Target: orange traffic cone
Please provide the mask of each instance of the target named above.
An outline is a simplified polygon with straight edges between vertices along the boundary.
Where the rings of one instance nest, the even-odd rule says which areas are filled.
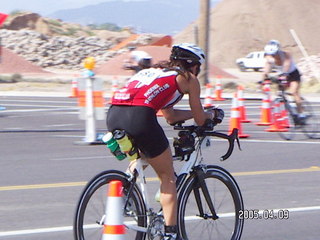
[[[212,99],[212,85],[209,83],[207,84],[206,85],[205,97],[204,102],[204,107],[209,107],[213,106]]]
[[[161,110],[159,110],[156,114],[156,116],[161,117],[163,117],[163,114]]]
[[[213,99],[216,101],[223,101],[226,99],[222,98],[222,88],[220,76],[217,76],[217,78],[215,88],[215,93],[216,97]]]
[[[243,93],[244,87],[241,85],[239,85],[238,88],[238,100],[240,115],[240,121],[243,123],[249,123],[252,121],[248,119],[247,120],[246,113],[246,109],[244,103]]]
[[[112,98],[115,92],[119,89],[118,82],[118,78],[114,76],[112,81],[112,85],[111,92],[112,90],[111,94],[111,98]]]
[[[110,182],[109,187],[108,196],[107,194],[106,215],[103,230],[102,240],[123,240],[125,235],[125,230],[123,214],[123,210],[122,189],[122,182],[117,180],[115,180]]]
[[[74,78],[73,80],[72,78],[72,82],[71,85],[72,83],[71,95],[68,97],[73,98],[77,98],[79,96],[78,87],[78,82],[76,78]]]
[[[285,107],[285,106],[284,102],[281,101],[279,106],[279,110],[281,115],[281,124],[284,128],[288,128],[290,125],[288,117],[288,113]]]
[[[111,100],[113,97],[115,93],[119,88],[118,84],[118,80],[116,76],[114,76],[112,82],[111,90],[110,101],[109,99],[108,103],[111,104]]]
[[[267,126],[271,125],[271,109],[270,102],[271,104],[270,93],[270,84],[268,83],[264,86],[264,90],[263,88],[265,94],[262,100],[261,113],[260,122],[256,123],[256,125],[261,126]]]
[[[265,131],[270,132],[285,132],[289,131],[285,128],[284,127],[282,123],[283,122],[280,110],[280,102],[278,101],[276,101],[273,107],[273,114],[272,116],[273,122],[270,127],[270,128],[265,129]]]
[[[235,93],[233,98],[232,101],[231,113],[229,130],[229,134],[231,134],[234,128],[237,128],[238,130],[238,134],[239,138],[246,138],[250,136],[242,133],[242,128],[240,118],[239,106],[238,105],[237,93]]]

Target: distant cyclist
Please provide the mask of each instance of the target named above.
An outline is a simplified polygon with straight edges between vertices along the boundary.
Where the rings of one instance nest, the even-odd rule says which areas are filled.
[[[300,117],[304,117],[303,110],[301,106],[301,101],[302,103],[301,97],[299,92],[301,84],[301,76],[292,57],[289,53],[282,50],[279,41],[275,40],[270,40],[264,48],[265,54],[266,63],[264,68],[263,79],[265,79],[275,66],[281,71],[280,78],[283,81],[287,81],[289,86],[289,90],[292,94],[294,98],[297,105],[297,110]]]
[[[160,108],[167,122],[171,124],[181,121],[193,118],[197,124],[201,126],[209,119],[219,118],[221,121],[225,113],[220,109],[216,109],[210,112],[205,112],[202,106],[200,98],[200,84],[197,77],[200,71],[201,64],[205,62],[205,56],[202,50],[197,45],[184,43],[172,47],[170,60],[158,64],[151,68],[140,71],[129,79],[125,87],[115,92],[112,103],[107,115],[107,124],[109,132],[118,129],[124,129],[134,140],[137,146],[146,160],[153,168],[157,174],[160,180],[160,202],[162,206],[165,223],[165,235],[164,240],[172,240],[181,239],[177,234],[177,204],[176,179],[173,166],[173,160],[169,142],[162,128],[158,122],[156,114]],[[182,98],[185,93],[189,96],[189,103],[191,110],[182,110],[174,109],[173,106]]]
[[[152,64],[152,57],[147,53],[143,51],[139,51],[135,50],[130,53],[130,59],[124,64],[123,68],[127,70],[133,70],[135,74],[136,73],[144,69],[150,68]]]

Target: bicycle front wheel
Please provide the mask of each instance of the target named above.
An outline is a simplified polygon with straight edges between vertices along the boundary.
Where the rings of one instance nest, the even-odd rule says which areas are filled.
[[[239,218],[240,211],[243,210],[243,199],[239,188],[235,180],[227,171],[220,167],[216,166],[207,166],[206,170],[201,173],[204,174],[204,181],[209,191],[208,191],[218,218],[216,220],[209,208],[208,203],[200,187],[196,174],[191,176],[184,185],[179,194],[178,221],[179,231],[183,239],[188,240],[204,239],[208,240],[212,239],[227,240],[237,240],[241,238],[244,221],[243,219]]]
[[[307,100],[303,99],[301,105],[302,103],[302,110],[305,116],[301,121],[302,128],[305,135],[309,138],[317,138],[320,131],[319,130],[320,123],[319,118],[315,113],[313,110],[311,105]]]
[[[102,235],[106,209],[106,203],[108,187],[109,183],[114,180],[118,180],[122,182],[123,186],[124,200],[125,201],[130,183],[126,175],[122,172],[114,170],[110,170],[101,173],[94,177],[86,186],[79,200],[76,211],[74,222],[74,240],[92,240],[101,239]],[[147,225],[146,211],[144,202],[141,193],[135,184],[128,201],[127,207],[122,213],[124,216],[124,223],[126,227],[126,239],[130,239],[141,240],[145,239],[145,232],[136,231],[137,227],[146,227]]]

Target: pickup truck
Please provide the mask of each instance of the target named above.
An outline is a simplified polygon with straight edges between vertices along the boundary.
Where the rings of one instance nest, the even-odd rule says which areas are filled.
[[[238,58],[236,61],[237,66],[239,67],[240,71],[245,71],[248,69],[252,69],[255,71],[259,71],[264,68],[265,62],[264,56],[264,52],[262,51],[257,51],[255,52],[250,52],[246,57],[242,58]]]

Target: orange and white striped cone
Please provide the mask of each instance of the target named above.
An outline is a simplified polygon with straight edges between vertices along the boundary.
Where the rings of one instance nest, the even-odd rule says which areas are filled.
[[[229,128],[229,134],[231,134],[234,128],[237,128],[238,130],[238,134],[239,138],[246,138],[250,136],[247,134],[243,134],[242,129],[240,118],[239,106],[238,105],[237,93],[235,93],[233,99],[232,98],[231,114]]]
[[[77,98],[79,95],[78,86],[78,82],[76,78],[74,78],[73,80],[72,78],[71,86],[72,84],[71,89],[71,95],[68,97],[73,98]]]
[[[111,98],[112,98],[115,92],[119,89],[118,82],[118,78],[115,76],[114,78],[113,76],[112,85],[111,92],[112,90],[111,94]]]
[[[223,101],[226,99],[222,98],[222,86],[220,76],[217,76],[217,78],[215,88],[215,93],[216,97],[213,99],[216,101]]]
[[[243,93],[244,87],[241,85],[239,85],[238,88],[238,102],[240,114],[240,121],[243,123],[249,123],[252,121],[248,119],[247,120],[246,113],[246,109],[244,103]]]
[[[281,117],[281,124],[283,128],[288,128],[290,125],[288,117],[288,113],[285,107],[285,106],[284,102],[280,102],[280,106],[279,106]]]
[[[256,123],[256,125],[261,126],[269,126],[272,124],[271,121],[271,107],[270,90],[270,85],[268,82],[264,87],[264,92],[265,94],[262,100],[261,113],[260,122]]]
[[[287,129],[283,127],[282,121],[283,121],[281,116],[280,109],[280,102],[278,101],[274,104],[273,108],[273,112],[272,117],[273,121],[270,127],[270,128],[265,129],[265,131],[270,132],[285,132],[289,131]]]
[[[106,216],[104,224],[103,231],[102,240],[125,240],[125,230],[123,213],[123,209],[122,188],[123,190],[122,182],[117,180],[109,182],[109,188],[107,198],[106,211],[105,216]]]
[[[211,94],[212,96],[212,85],[208,83],[209,84],[206,84],[205,98],[204,101],[204,107],[212,107],[213,105],[212,98]]]
[[[111,90],[111,94],[110,99],[108,103],[111,103],[111,99],[112,99],[115,93],[119,88],[118,84],[118,80],[116,76],[114,76],[112,82]]]

